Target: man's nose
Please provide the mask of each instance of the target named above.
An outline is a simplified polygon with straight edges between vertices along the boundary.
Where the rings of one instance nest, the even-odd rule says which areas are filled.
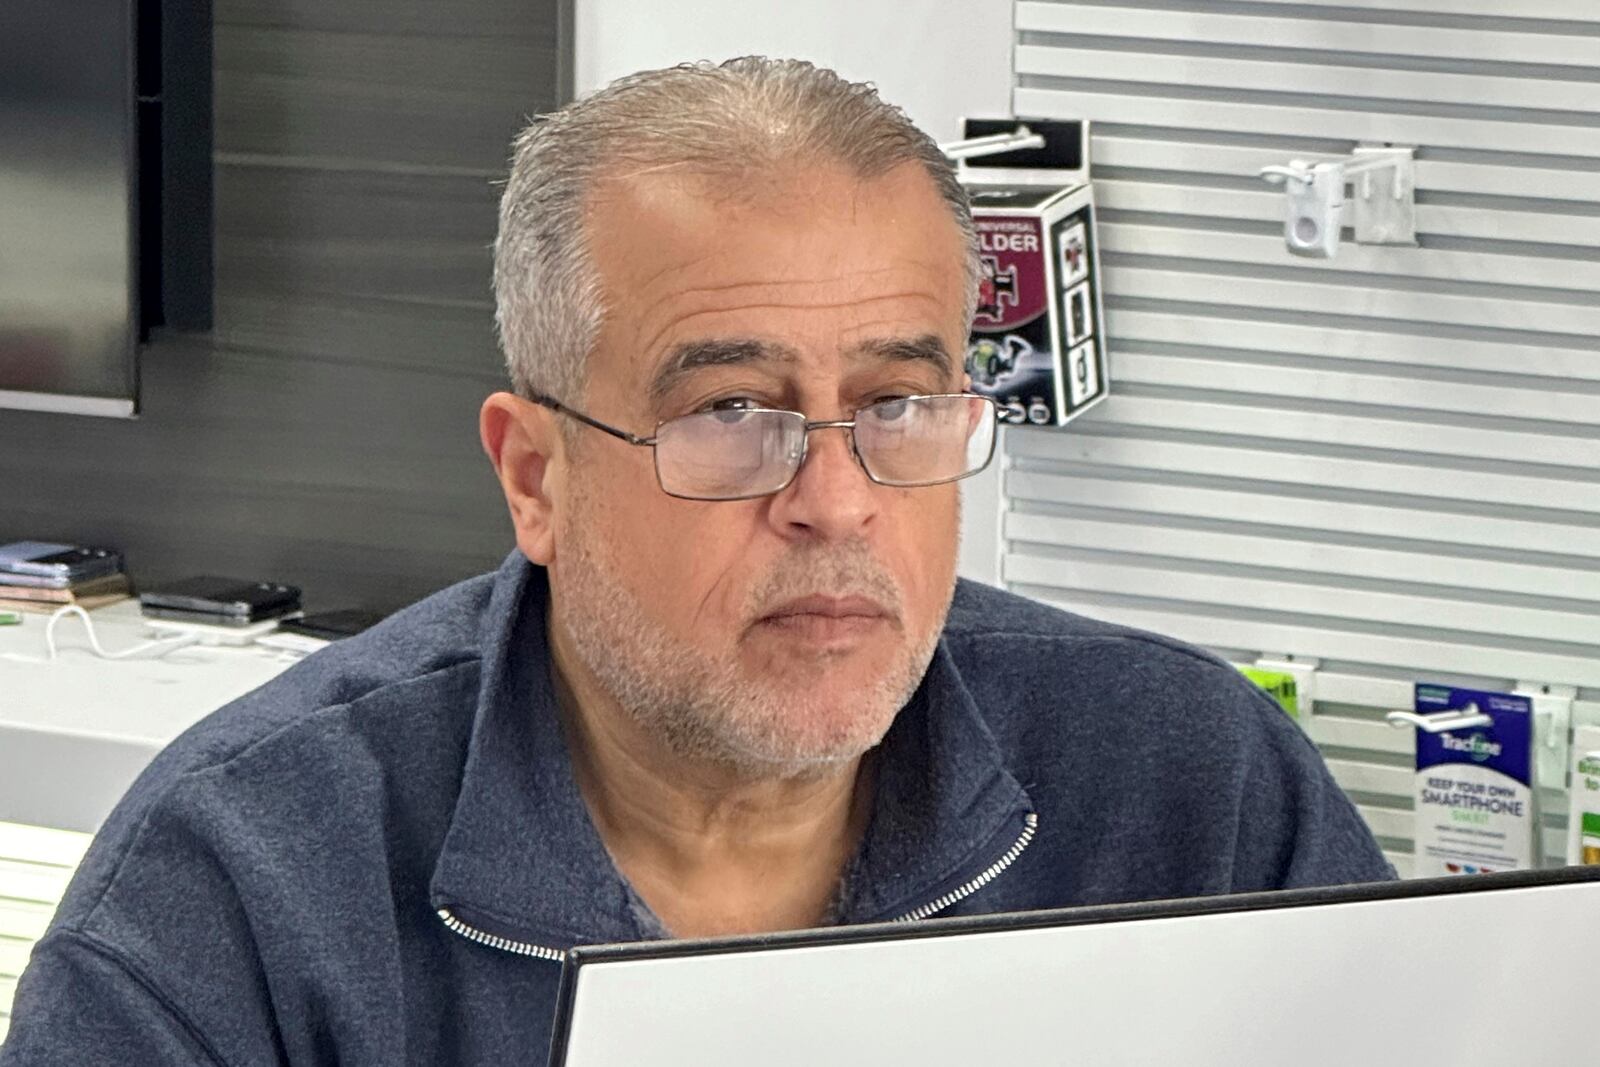
[[[791,484],[772,498],[768,516],[783,536],[835,540],[859,536],[877,514],[882,489],[869,479],[852,452],[850,432],[847,428],[830,427],[813,430],[809,435],[806,458]]]

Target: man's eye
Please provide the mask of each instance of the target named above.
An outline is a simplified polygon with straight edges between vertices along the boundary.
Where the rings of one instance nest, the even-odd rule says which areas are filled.
[[[900,419],[906,412],[908,407],[907,398],[900,396],[886,396],[874,400],[871,406],[873,413],[880,421],[894,421]]]
[[[734,396],[715,400],[702,407],[700,411],[720,415],[720,421],[731,423],[739,421],[744,413],[764,407],[760,400],[747,396]]]

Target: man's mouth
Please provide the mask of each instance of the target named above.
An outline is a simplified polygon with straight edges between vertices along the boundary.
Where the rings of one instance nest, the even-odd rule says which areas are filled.
[[[824,595],[813,595],[786,602],[765,614],[763,620],[802,615],[814,615],[829,618],[867,617],[891,619],[893,613],[873,599],[862,596],[852,596],[840,597]]]
[[[757,625],[801,641],[829,644],[845,641],[865,635],[895,621],[895,615],[881,603],[868,597],[813,595],[788,601],[764,613],[758,620]]]

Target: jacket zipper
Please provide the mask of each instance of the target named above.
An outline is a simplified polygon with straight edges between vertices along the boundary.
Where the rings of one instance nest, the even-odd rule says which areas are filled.
[[[473,942],[511,953],[556,962],[563,962],[566,955],[564,951],[517,941],[477,929],[458,918],[447,906],[437,909],[437,914],[447,928],[453,932]]]
[[[991,882],[1012,865],[1031,843],[1037,831],[1038,820],[1036,812],[1029,812],[1024,817],[1024,826],[1020,835],[1004,854],[976,877],[941,896],[891,921],[896,922],[913,922],[928,918],[967,898]]]
[[[930,902],[892,920],[896,922],[911,922],[926,919],[967,898],[990,883],[1014,863],[1031,843],[1037,831],[1037,814],[1031,812],[1024,816],[1024,829],[1007,851],[976,877]],[[461,920],[446,906],[436,910],[444,925],[453,932],[471,941],[504,951],[554,962],[563,962],[566,955],[564,951],[514,940],[480,930]]]

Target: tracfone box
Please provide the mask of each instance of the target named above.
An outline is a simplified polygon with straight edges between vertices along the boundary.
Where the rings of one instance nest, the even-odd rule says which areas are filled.
[[[1013,132],[1020,124],[1046,138],[1045,148],[1017,150],[962,161],[958,173],[969,191],[980,247],[979,301],[968,345],[966,368],[975,391],[995,398],[1009,423],[1061,426],[1105,397],[1109,388],[1092,190],[1088,182],[1088,123],[1014,119],[1010,120],[966,120],[965,137]]]
[[[1420,877],[1491,873],[1536,867],[1539,863],[1538,812],[1533,782],[1533,703],[1531,697],[1420,683],[1414,689],[1414,708],[1420,714],[1469,709],[1486,715],[1489,724],[1434,733],[1416,731],[1413,876]]]

